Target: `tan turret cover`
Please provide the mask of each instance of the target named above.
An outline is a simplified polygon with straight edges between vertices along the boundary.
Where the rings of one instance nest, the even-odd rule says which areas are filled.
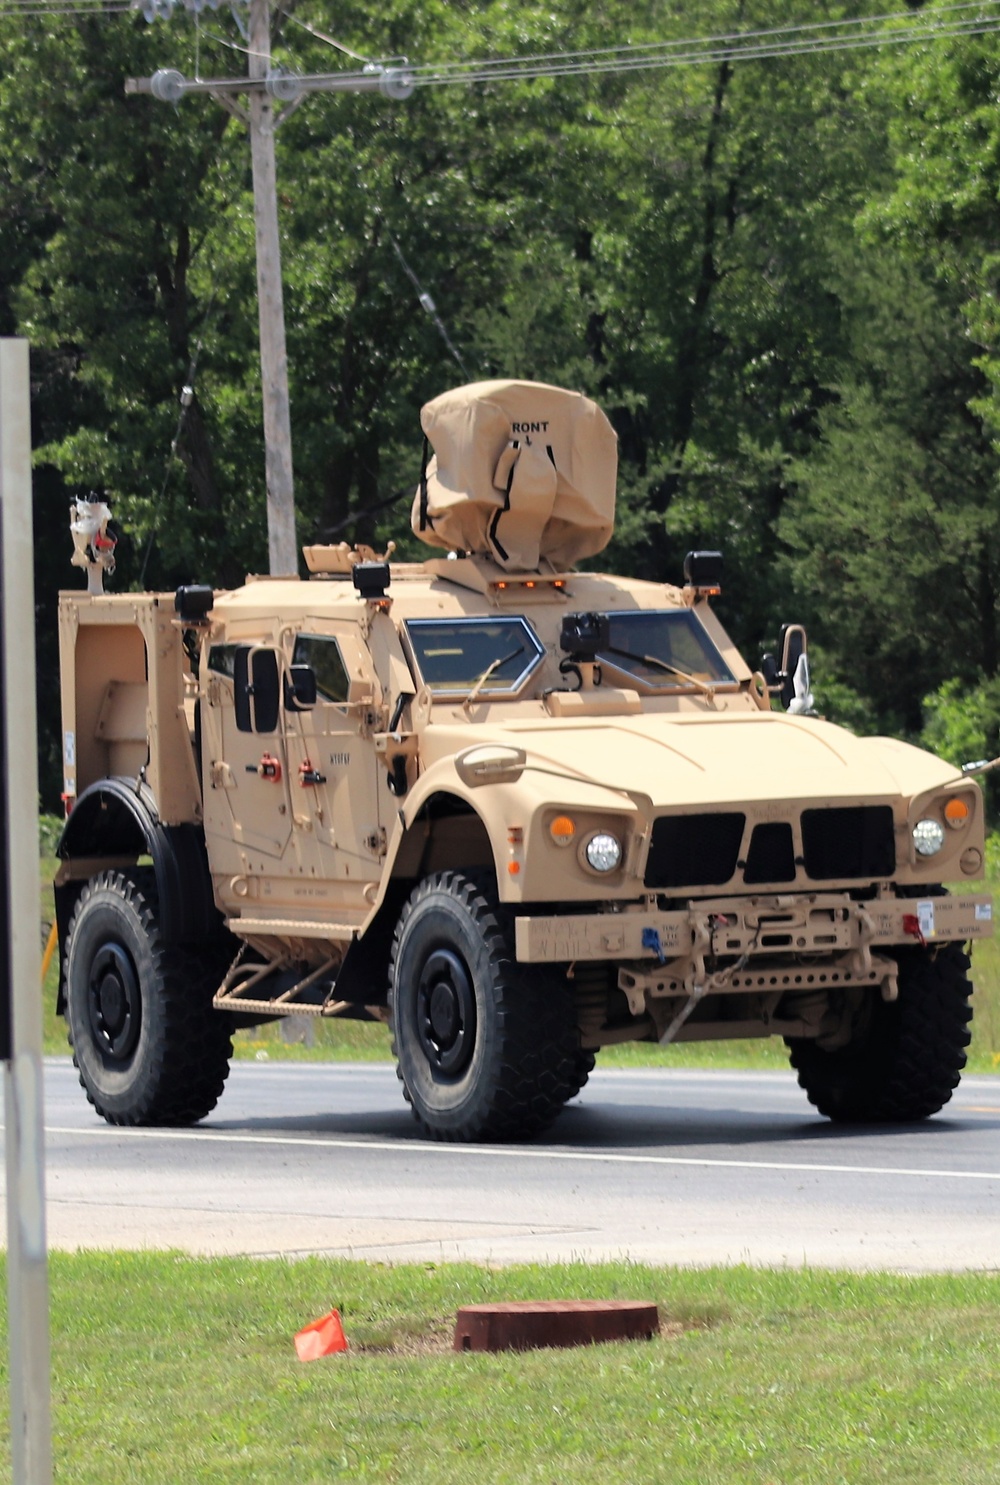
[[[532,571],[544,560],[560,571],[604,549],[613,532],[618,440],[605,414],[585,396],[541,383],[497,379],[472,384],[444,393],[423,406],[420,423],[434,451],[415,496],[412,513],[413,531],[431,545],[489,555],[506,570]]]

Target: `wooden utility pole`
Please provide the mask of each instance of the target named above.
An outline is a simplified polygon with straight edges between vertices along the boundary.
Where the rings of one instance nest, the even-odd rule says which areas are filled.
[[[254,194],[263,421],[266,455],[266,484],[270,574],[297,574],[298,568],[286,344],[277,206],[274,101],[263,87],[249,93],[249,124]],[[271,71],[270,18],[268,0],[251,0],[249,34],[249,75],[252,80],[263,82]]]
[[[37,798],[37,739],[35,691],[32,508],[28,346],[25,340],[0,339],[0,748],[0,851],[4,852],[0,884],[0,1052],[4,1066],[11,1460],[13,1485],[49,1485],[52,1479],[48,1284],[45,1216],[42,1090]]]

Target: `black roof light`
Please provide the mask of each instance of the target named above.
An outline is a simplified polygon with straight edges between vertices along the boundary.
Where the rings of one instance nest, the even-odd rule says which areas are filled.
[[[718,596],[721,592],[723,557],[720,551],[691,551],[686,554],[683,568],[686,587],[693,588],[698,596]]]
[[[386,590],[390,582],[390,567],[388,562],[364,561],[353,564],[352,575],[354,586],[362,598],[369,600],[378,600],[384,598]]]
[[[183,622],[190,624],[199,624],[205,621],[214,604],[214,591],[210,586],[197,584],[179,586],[175,594],[174,607]]]

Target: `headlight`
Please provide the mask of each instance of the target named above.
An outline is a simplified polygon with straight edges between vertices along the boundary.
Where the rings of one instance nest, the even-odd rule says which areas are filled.
[[[927,857],[935,855],[943,846],[945,839],[945,830],[942,824],[933,819],[925,818],[916,823],[912,832],[912,837],[915,849],[919,855]]]
[[[607,832],[600,832],[590,837],[585,846],[584,853],[587,862],[594,871],[607,874],[617,869],[622,859],[622,845],[616,836]]]

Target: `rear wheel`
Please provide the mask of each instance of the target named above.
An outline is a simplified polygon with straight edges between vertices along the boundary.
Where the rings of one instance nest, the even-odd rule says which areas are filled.
[[[517,1138],[543,1129],[579,1089],[589,1068],[581,1059],[573,1000],[565,981],[515,963],[507,931],[491,885],[457,872],[442,872],[418,884],[400,915],[392,946],[389,997],[393,1048],[398,1074],[418,1122],[435,1139],[462,1141]]]
[[[972,984],[967,976],[970,961],[959,944],[948,944],[936,949],[909,948],[898,950],[899,992],[897,1001],[869,1000],[851,1041],[845,1047],[828,1052],[809,1039],[786,1039],[800,1086],[821,1113],[838,1122],[908,1122],[923,1119],[939,1111],[950,1098],[965,1065],[970,1032]]]
[[[232,1051],[229,1019],[211,1008],[212,994],[223,976],[222,952],[200,946],[197,953],[163,943],[159,933],[155,879],[151,870],[137,869],[127,873],[107,871],[92,879],[83,889],[70,921],[65,948],[66,1013],[75,1063],[88,1098],[110,1124],[192,1124],[210,1112],[222,1092]]]

